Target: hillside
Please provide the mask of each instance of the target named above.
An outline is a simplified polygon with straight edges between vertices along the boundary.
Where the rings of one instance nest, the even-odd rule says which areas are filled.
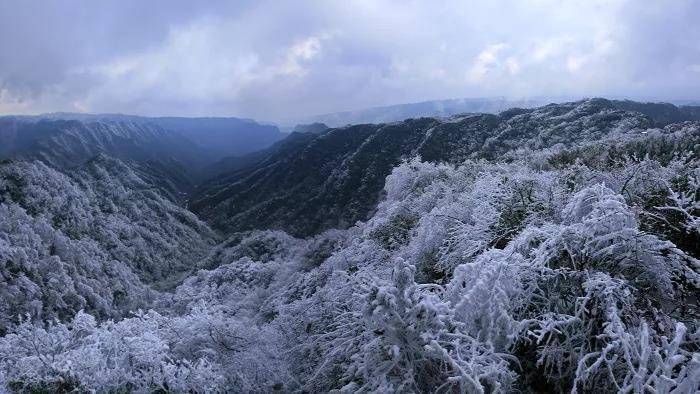
[[[116,317],[147,304],[153,297],[153,291],[149,286],[166,280],[192,268],[190,264],[205,254],[216,238],[213,232],[193,215],[161,195],[159,190],[139,176],[139,171],[114,158],[99,156],[76,168],[62,173],[38,161],[4,161],[0,166],[0,269],[1,291],[0,332],[6,329],[9,323],[29,312],[36,319],[47,321],[72,315],[82,309],[103,317]]]
[[[276,126],[259,123],[251,119],[228,117],[151,117],[115,114],[52,113],[38,116],[33,118],[53,120],[76,120],[84,122],[121,122],[142,125],[154,125],[182,136],[208,152],[208,159],[212,161],[227,156],[241,155],[265,148],[286,137]]]
[[[604,136],[638,133],[656,123],[653,119],[636,112],[619,109],[615,102],[599,99],[550,105],[533,109],[511,109],[498,115],[484,114],[470,115],[445,119],[423,118],[394,123],[357,125],[328,130],[322,135],[309,135],[306,144],[290,141],[284,149],[249,167],[220,178],[217,182],[204,185],[190,201],[190,208],[215,227],[229,232],[259,228],[278,228],[300,236],[316,234],[329,228],[347,227],[359,220],[366,220],[379,201],[385,177],[403,160],[416,156],[431,162],[458,163],[466,159],[493,159],[511,151],[527,149],[533,150],[597,139]]]
[[[700,122],[678,107],[593,99],[528,109],[335,128],[318,133],[298,132],[266,149],[225,163],[222,174],[202,184],[202,193],[188,203],[201,217],[173,203],[150,162],[126,162],[102,153],[75,167],[53,167],[36,160],[13,160],[0,163],[0,355],[0,384],[11,391],[238,392],[625,392],[696,393],[700,388]],[[200,217],[228,235],[221,238]]]
[[[543,98],[538,98],[514,100],[503,98],[484,98],[437,100],[370,108],[359,110],[325,114],[312,117],[305,121],[310,122],[317,122],[324,123],[332,127],[340,127],[353,124],[376,123],[387,123],[399,121],[410,118],[429,117],[447,117],[463,114],[485,113],[496,114],[514,108],[531,108],[541,106],[550,103],[559,103],[567,101],[560,98]],[[639,102],[628,100],[609,100],[615,108],[640,112],[653,118],[662,125],[685,120],[700,120],[700,106],[692,102],[675,105],[667,103]]]
[[[39,159],[55,167],[68,167],[83,163],[99,153],[109,153],[115,156],[127,159],[143,160],[167,158],[174,158],[189,161],[197,160],[196,155],[201,153],[191,147],[187,140],[153,125],[143,125],[131,123],[112,123],[69,121],[61,120],[54,121],[42,120],[35,122],[9,117],[1,120],[0,130],[1,154],[6,157],[11,156],[24,159]]]

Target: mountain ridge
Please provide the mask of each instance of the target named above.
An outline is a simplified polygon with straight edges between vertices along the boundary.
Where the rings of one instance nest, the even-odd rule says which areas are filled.
[[[428,391],[439,386],[450,392],[529,391],[548,392],[643,391],[635,380],[656,391],[697,391],[700,280],[700,171],[700,122],[672,107],[591,99],[527,109],[510,109],[497,114],[473,114],[326,129],[302,128],[270,147],[226,163],[221,174],[201,184],[201,193],[186,202],[201,218],[167,197],[177,190],[165,174],[173,168],[163,160],[121,160],[101,151],[77,166],[48,166],[40,155],[0,161],[0,383],[15,391],[118,391],[235,392]],[[92,131],[118,138],[120,129],[97,129]],[[80,144],[48,144],[58,150]],[[55,151],[58,159],[75,153]]]
[[[498,114],[475,114],[444,119],[436,118],[421,118],[383,124],[363,124],[330,129],[319,135],[308,134],[305,143],[274,154],[259,162],[230,174],[228,181],[200,188],[190,201],[190,207],[217,228],[226,232],[268,227],[284,230],[299,236],[308,236],[336,226],[345,227],[365,218],[377,204],[384,179],[393,167],[405,159],[419,154],[425,161],[454,163],[469,158],[493,158],[513,149],[542,149],[560,144],[565,145],[591,138],[601,138],[611,133],[622,133],[651,128],[668,122],[661,118],[655,119],[640,112],[622,108],[631,105],[603,99],[590,99],[578,102],[548,105],[531,109],[509,109]]]
[[[496,114],[512,108],[531,108],[543,106],[552,103],[563,103],[576,101],[576,99],[561,97],[538,97],[518,99],[511,99],[504,97],[495,97],[493,98],[461,98],[423,101],[419,102],[397,104],[360,109],[352,111],[345,111],[323,114],[309,117],[303,121],[309,123],[319,122],[327,124],[332,127],[339,127],[351,124],[370,123],[386,123],[419,117],[448,117],[461,114],[478,113],[487,113]],[[698,102],[689,100],[668,102],[658,101],[636,101],[628,99],[609,99],[622,107],[625,105],[638,111],[644,109],[658,111],[660,106],[674,106],[678,108],[674,111],[688,109],[693,113],[696,120],[700,117],[697,113]]]
[[[21,123],[37,123],[42,121],[78,121],[84,123],[126,123],[146,127],[156,126],[181,135],[208,152],[206,156],[212,157],[208,160],[214,161],[227,156],[244,154],[256,151],[264,148],[283,138],[287,135],[279,130],[277,126],[259,123],[252,119],[229,117],[149,117],[136,115],[118,114],[102,114],[64,113],[60,112],[37,115],[10,115],[0,117],[0,122],[7,122],[13,119]]]

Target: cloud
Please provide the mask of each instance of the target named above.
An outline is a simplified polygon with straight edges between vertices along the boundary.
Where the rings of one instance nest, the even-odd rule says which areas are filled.
[[[490,45],[478,54],[475,59],[473,64],[468,72],[467,79],[469,82],[476,83],[483,81],[486,76],[490,71],[500,67],[501,63],[498,57],[499,53],[504,49],[506,45],[502,43]],[[512,63],[518,63],[514,58],[510,58]]]
[[[660,99],[693,99],[700,88],[700,29],[694,20],[700,13],[700,0],[679,0],[673,3],[620,0],[579,2],[551,0],[507,1],[396,1],[392,0],[333,2],[214,1],[198,2],[179,0],[89,2],[77,0],[5,0],[0,6],[0,112],[88,111],[156,114],[249,116],[265,120],[289,121],[310,114],[448,97],[565,95],[572,96],[612,95]]]
[[[311,60],[321,51],[321,38],[313,36],[301,40],[292,45],[286,52],[285,60],[279,68],[280,73],[284,75],[301,76],[305,75],[307,71],[302,64]]]

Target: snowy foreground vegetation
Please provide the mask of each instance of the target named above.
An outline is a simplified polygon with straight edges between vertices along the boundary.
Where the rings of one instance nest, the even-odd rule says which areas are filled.
[[[693,393],[700,389],[700,124],[688,122],[659,129],[620,129],[599,140],[535,150],[514,148],[496,160],[468,160],[458,165],[428,163],[414,157],[395,168],[385,182],[385,196],[371,219],[344,230],[331,230],[303,240],[277,230],[237,233],[215,245],[216,235],[194,216],[161,196],[119,161],[91,163],[66,175],[36,162],[0,165],[0,382],[10,390],[259,392],[282,391],[323,392],[539,392],[543,391]]]

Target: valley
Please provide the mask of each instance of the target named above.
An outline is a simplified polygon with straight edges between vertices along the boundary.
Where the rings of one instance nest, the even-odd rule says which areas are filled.
[[[148,118],[119,115],[53,114],[41,117],[0,117],[0,383],[17,391],[101,391],[372,392],[431,391],[438,386],[447,392],[586,391],[649,388],[690,392],[700,384],[700,305],[700,111],[697,107],[596,98],[524,108],[499,108],[495,112],[422,116],[385,123],[363,123],[326,128],[318,123],[283,135],[277,127],[234,118]]]

